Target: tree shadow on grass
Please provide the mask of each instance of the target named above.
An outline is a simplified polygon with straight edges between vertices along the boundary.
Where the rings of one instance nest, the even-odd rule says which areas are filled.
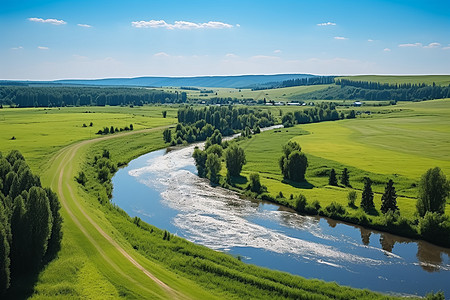
[[[311,189],[315,186],[309,182],[306,180],[305,180],[301,182],[296,182],[291,180],[285,179],[281,182],[290,185],[293,187],[303,189]]]
[[[233,185],[239,184],[240,185],[244,185],[248,183],[248,179],[244,176],[238,175],[240,176],[232,177],[230,179],[230,183]]]

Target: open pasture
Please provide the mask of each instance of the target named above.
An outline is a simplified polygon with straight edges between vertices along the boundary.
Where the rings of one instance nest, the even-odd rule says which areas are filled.
[[[151,127],[165,126],[176,123],[176,108],[164,106],[142,107],[102,107],[42,108],[0,109],[0,138],[1,144],[0,151],[6,153],[13,149],[18,149],[25,155],[34,172],[40,173],[48,160],[55,152],[64,146],[78,141],[96,137],[97,131],[106,127],[123,128],[132,124],[135,130]],[[163,110],[167,110],[167,117],[163,119],[162,114]],[[93,127],[89,126],[92,121]]]

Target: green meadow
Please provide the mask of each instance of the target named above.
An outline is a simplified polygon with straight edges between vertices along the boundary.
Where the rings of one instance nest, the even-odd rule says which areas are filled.
[[[240,99],[246,99],[251,98],[255,100],[262,100],[265,98],[267,102],[271,100],[276,101],[283,101],[285,102],[295,98],[298,95],[312,92],[326,88],[331,85],[315,85],[313,86],[300,86],[272,89],[258,90],[227,88],[200,88],[201,90],[212,91],[208,93],[203,93],[199,90],[185,90],[173,88],[168,88],[165,90],[173,92],[176,90],[180,92],[186,92],[190,99],[208,100],[215,97],[224,98],[228,98],[228,97]]]
[[[19,149],[25,156],[33,171],[39,173],[45,168],[49,159],[61,148],[75,142],[97,137],[96,133],[104,127],[122,128],[133,124],[135,130],[152,127],[165,126],[176,123],[177,108],[162,106],[155,106],[151,107],[89,107],[37,108],[23,108],[19,109],[11,108],[0,109],[0,131],[1,151],[5,153],[13,149]],[[162,114],[163,110],[167,110],[167,117],[163,119]],[[93,127],[89,126],[92,121]]]
[[[347,194],[350,188],[328,186],[328,175],[331,168],[335,169],[339,177],[345,166],[350,172],[350,182],[357,191],[360,200],[363,176],[368,176],[374,181],[375,205],[379,210],[381,203],[381,195],[388,180],[393,179],[399,196],[398,203],[402,215],[410,219],[415,219],[415,207],[417,192],[417,184],[422,174],[429,168],[439,166],[448,177],[450,173],[450,155],[448,151],[450,143],[450,125],[448,121],[450,116],[450,99],[414,103],[400,103],[393,109],[385,110],[383,114],[381,108],[373,108],[373,113],[356,119],[300,125],[275,131],[265,132],[239,142],[246,152],[247,161],[242,174],[246,176],[253,172],[259,172],[262,184],[266,185],[270,194],[274,197],[281,192],[287,198],[291,195],[304,194],[310,203],[317,199],[323,208],[335,201],[343,205],[350,214],[358,214],[359,210],[347,207]],[[298,142],[308,157],[309,166],[306,175],[307,183],[299,184],[284,183],[277,160],[281,157],[282,146],[290,140]],[[450,215],[450,205],[447,205],[446,212]]]
[[[61,213],[64,219],[62,247],[56,259],[50,262],[36,277],[26,278],[12,289],[10,294],[14,298],[52,299],[56,298],[69,299],[231,299],[249,298],[270,299],[294,298],[325,299],[329,298],[360,299],[391,298],[370,291],[354,289],[316,280],[307,280],[303,278],[246,264],[234,257],[199,246],[174,236],[168,241],[163,239],[163,231],[126,215],[123,211],[106,201],[105,186],[98,182],[96,174],[92,169],[92,158],[106,149],[110,150],[114,164],[127,162],[140,155],[164,147],[162,131],[169,126],[176,123],[176,108],[147,106],[138,108],[96,107],[49,109],[0,109],[1,152],[6,153],[12,149],[19,149],[39,176],[44,186],[50,186],[59,196],[62,206]],[[134,124],[134,130],[99,136],[93,133],[107,126],[121,127]],[[88,182],[84,188],[74,180],[80,170],[87,173]],[[162,117],[162,110],[168,110],[167,118]]]

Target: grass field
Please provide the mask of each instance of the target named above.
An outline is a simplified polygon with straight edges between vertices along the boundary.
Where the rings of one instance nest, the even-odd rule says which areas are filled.
[[[271,100],[276,101],[288,101],[291,99],[295,98],[295,96],[323,89],[330,85],[315,85],[313,86],[301,86],[282,88],[275,89],[257,90],[253,91],[250,89],[219,88],[200,88],[208,91],[212,91],[212,93],[201,93],[197,90],[184,90],[173,88],[167,88],[166,91],[175,92],[173,91],[186,92],[189,99],[210,99],[215,97],[224,98],[228,98],[228,97],[240,99],[246,99],[251,98],[255,100],[262,100],[265,98],[267,102]]]
[[[429,85],[433,84],[434,81],[437,85],[441,85],[446,86],[450,84],[450,75],[426,75],[404,76],[396,76],[374,75],[359,75],[357,76],[353,76],[337,77],[337,79],[346,79],[356,81],[364,81],[385,83],[396,84],[409,83],[414,84],[425,83]]]
[[[274,299],[286,297],[324,299],[332,297],[368,299],[379,298],[382,296],[369,291],[352,289],[316,280],[306,280],[300,277],[245,264],[235,258],[174,237],[168,245],[161,237],[163,231],[148,225],[136,226],[126,214],[112,205],[104,205],[99,202],[103,189],[93,174],[87,176],[94,183],[83,189],[74,179],[79,170],[86,170],[92,157],[106,148],[110,149],[115,163],[127,161],[144,153],[163,147],[162,130],[175,122],[175,110],[166,107],[120,108],[65,108],[48,111],[40,109],[1,109],[0,129],[2,141],[0,150],[5,153],[14,148],[20,150],[31,165],[34,171],[40,175],[43,186],[50,186],[59,196],[62,206],[61,212],[64,219],[62,248],[57,258],[48,264],[31,285],[27,284],[17,288],[15,295],[20,298],[30,295],[34,299],[114,299],[118,298],[141,299],[204,299],[249,298]],[[95,129],[112,125],[119,127],[132,123],[136,126],[134,131],[98,137],[87,133],[81,124],[93,121]],[[162,119],[161,110],[168,110],[169,118]],[[10,135],[17,136],[16,141],[8,140]]]
[[[158,107],[90,107],[56,108],[46,109],[42,108],[0,109],[0,131],[1,151],[7,152],[13,149],[20,149],[25,156],[33,171],[39,173],[46,167],[47,162],[53,154],[66,145],[79,141],[96,137],[95,133],[100,129],[113,126],[119,128],[133,124],[135,130],[151,127],[163,126],[175,123],[177,109],[172,107],[160,106]],[[162,118],[162,110],[167,110],[167,118]],[[14,136],[16,140],[10,140]],[[93,126],[89,127],[91,121]]]
[[[349,188],[328,186],[328,170],[335,168],[339,176],[345,166],[349,169],[351,184],[357,189],[360,197],[360,191],[363,187],[362,180],[364,176],[369,176],[374,181],[375,205],[379,210],[381,203],[381,194],[387,181],[392,178],[396,184],[397,193],[403,196],[398,199],[400,209],[403,215],[409,218],[414,218],[417,189],[416,185],[420,177],[427,169],[438,166],[448,175],[450,174],[450,134],[450,124],[448,120],[450,116],[450,99],[414,103],[401,103],[389,114],[372,114],[363,118],[348,120],[301,125],[276,132],[264,132],[240,143],[246,152],[248,162],[243,169],[243,174],[248,175],[253,172],[260,172],[262,182],[274,197],[281,191],[285,196],[301,193],[305,195],[309,201],[318,200],[324,208],[335,200],[347,207],[347,195]],[[282,146],[290,140],[295,140],[301,145],[309,160],[309,166],[306,176],[308,181],[314,188],[303,185],[297,186],[284,183],[277,161],[281,155]],[[450,215],[450,206],[446,210]],[[373,111],[380,111],[378,107]]]

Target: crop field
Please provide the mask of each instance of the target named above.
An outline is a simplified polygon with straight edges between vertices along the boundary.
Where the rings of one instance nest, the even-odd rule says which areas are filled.
[[[64,146],[78,141],[97,137],[97,131],[106,127],[123,128],[132,124],[135,130],[151,127],[165,126],[176,123],[176,108],[163,106],[155,107],[145,107],[104,107],[44,108],[29,108],[14,109],[8,108],[0,109],[0,131],[1,151],[5,153],[13,149],[18,149],[25,155],[33,171],[39,173],[53,154]],[[167,117],[163,119],[162,114],[163,110],[167,110]],[[92,121],[93,127],[89,126]]]
[[[396,184],[397,193],[401,196],[398,200],[400,209],[405,216],[413,218],[414,214],[417,191],[416,185],[420,177],[427,169],[439,166],[448,177],[450,173],[450,135],[450,124],[447,120],[450,116],[450,99],[414,103],[402,103],[389,113],[383,114],[372,114],[363,118],[301,125],[276,131],[266,132],[240,142],[246,153],[247,163],[243,169],[243,175],[248,175],[253,172],[260,172],[261,182],[268,187],[268,191],[275,197],[281,190],[285,197],[302,193],[311,201],[318,200],[323,207],[334,201],[346,206],[348,188],[328,186],[328,171],[334,167],[339,176],[345,166],[350,170],[350,182],[360,195],[363,186],[362,182],[363,176],[368,176],[374,181],[375,205],[379,209],[385,184],[389,179],[393,179]],[[290,140],[295,140],[302,146],[302,150],[307,154],[309,165],[306,175],[308,183],[295,186],[283,182],[278,160],[281,156],[282,146]],[[448,204],[446,212],[450,213],[450,208]],[[379,108],[374,109],[379,112]]]
[[[373,75],[360,75],[358,76],[351,76],[339,77],[336,79],[346,79],[356,81],[364,81],[385,83],[396,84],[408,83],[415,84],[425,83],[431,85],[434,83],[445,86],[450,84],[450,75],[429,75],[395,76]]]

